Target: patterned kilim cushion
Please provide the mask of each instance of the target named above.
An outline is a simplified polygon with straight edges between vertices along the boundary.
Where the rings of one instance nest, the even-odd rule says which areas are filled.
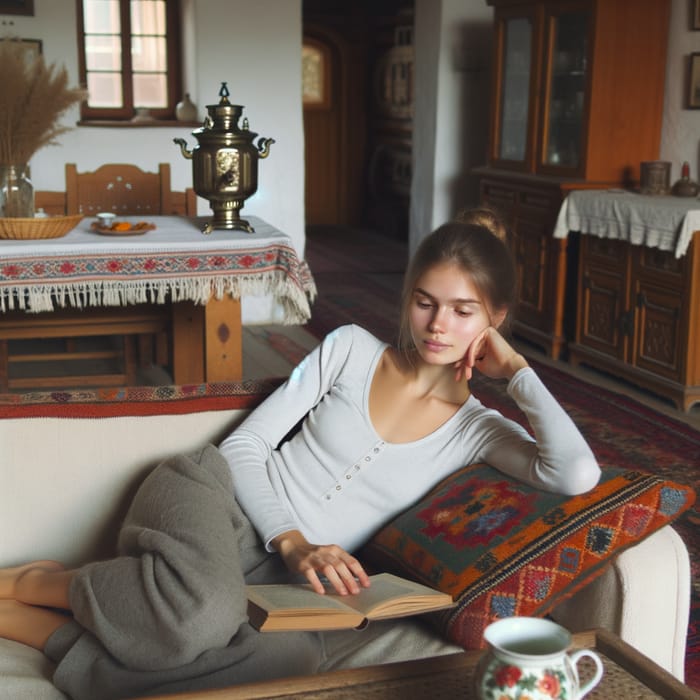
[[[359,557],[373,567],[415,579],[451,594],[457,604],[453,609],[436,614],[433,619],[447,639],[469,649],[481,647],[483,629],[495,619],[508,616],[542,616],[598,575],[613,557],[676,518],[696,500],[693,489],[643,473],[605,468],[599,485],[584,495],[569,497],[544,492],[512,480],[487,465],[467,466],[441,483],[417,504],[392,521],[365,546]]]

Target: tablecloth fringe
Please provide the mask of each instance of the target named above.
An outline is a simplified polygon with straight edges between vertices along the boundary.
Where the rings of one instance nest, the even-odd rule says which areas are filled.
[[[234,297],[272,295],[282,306],[285,312],[283,324],[302,324],[310,319],[310,303],[315,299],[316,289],[312,280],[305,279],[303,289],[283,271],[274,270],[267,272],[256,272],[250,276],[239,275],[232,279],[224,279],[219,276],[204,276],[168,279],[154,279],[110,282],[97,280],[70,284],[14,285],[12,289],[0,288],[0,311],[20,310],[32,313],[49,312],[59,308],[76,308],[122,306],[147,303],[163,304],[167,301],[190,301],[204,306],[211,298],[221,299],[226,293]]]

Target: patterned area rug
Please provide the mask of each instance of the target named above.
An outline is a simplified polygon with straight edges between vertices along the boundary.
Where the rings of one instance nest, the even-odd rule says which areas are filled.
[[[316,283],[318,295],[312,306],[312,316],[305,328],[319,339],[337,327],[347,323],[357,323],[387,342],[394,341],[397,329],[397,312],[403,275],[407,260],[406,245],[375,233],[363,231],[360,237],[354,229],[342,227],[308,227],[306,258]]]
[[[585,382],[563,371],[529,358],[540,377],[576,422],[602,465],[647,471],[692,486],[700,496],[700,432],[679,421],[661,414],[630,398]],[[318,298],[312,308],[312,318],[306,328],[320,339],[339,324],[356,322],[390,343],[396,336],[397,309],[403,272],[406,262],[406,245],[377,234],[356,236],[353,229],[320,227],[309,230],[307,240],[307,258],[318,289]],[[674,525],[690,551],[693,586],[686,664],[686,684],[700,691],[700,537],[700,502],[696,504]],[[516,419],[523,419],[501,383],[476,377],[472,384],[473,391],[483,402]]]

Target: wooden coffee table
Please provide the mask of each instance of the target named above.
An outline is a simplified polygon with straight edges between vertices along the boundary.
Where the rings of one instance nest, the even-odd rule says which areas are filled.
[[[265,699],[326,700],[477,700],[472,688],[473,673],[482,652],[474,651],[420,660],[323,673],[317,675],[240,685],[224,689],[153,696],[148,700],[259,700]],[[573,647],[595,649],[603,661],[605,672],[600,684],[586,696],[586,700],[641,700],[656,698],[671,700],[700,700],[700,695],[691,689],[615,635],[604,630],[573,634]],[[593,664],[586,666],[588,660],[584,658],[579,663],[580,676],[584,681],[593,671]]]

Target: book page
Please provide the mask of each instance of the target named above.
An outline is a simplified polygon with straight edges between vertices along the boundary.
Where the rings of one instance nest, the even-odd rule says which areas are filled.
[[[341,610],[345,607],[342,602],[332,595],[321,595],[317,593],[307,584],[274,584],[270,585],[247,586],[248,599],[252,602],[269,611],[273,611],[277,614],[283,614],[288,611],[292,614],[298,614],[301,610],[306,614],[315,610],[326,612],[330,610]]]
[[[453,601],[449,595],[390,574],[381,574],[370,577],[371,587],[362,589],[357,595],[340,596],[327,584],[325,595],[317,594],[309,584],[251,585],[247,587],[249,620],[252,626],[262,631],[299,629],[316,630],[358,627],[367,619],[381,619],[419,613],[453,606]]]
[[[421,610],[440,607],[447,607],[452,604],[452,598],[448,595],[420,584],[387,573],[371,576],[371,586],[356,595],[342,596],[333,595],[327,596],[339,599],[346,606],[361,612],[366,616],[376,618],[384,614],[396,615],[408,613],[414,610]]]

